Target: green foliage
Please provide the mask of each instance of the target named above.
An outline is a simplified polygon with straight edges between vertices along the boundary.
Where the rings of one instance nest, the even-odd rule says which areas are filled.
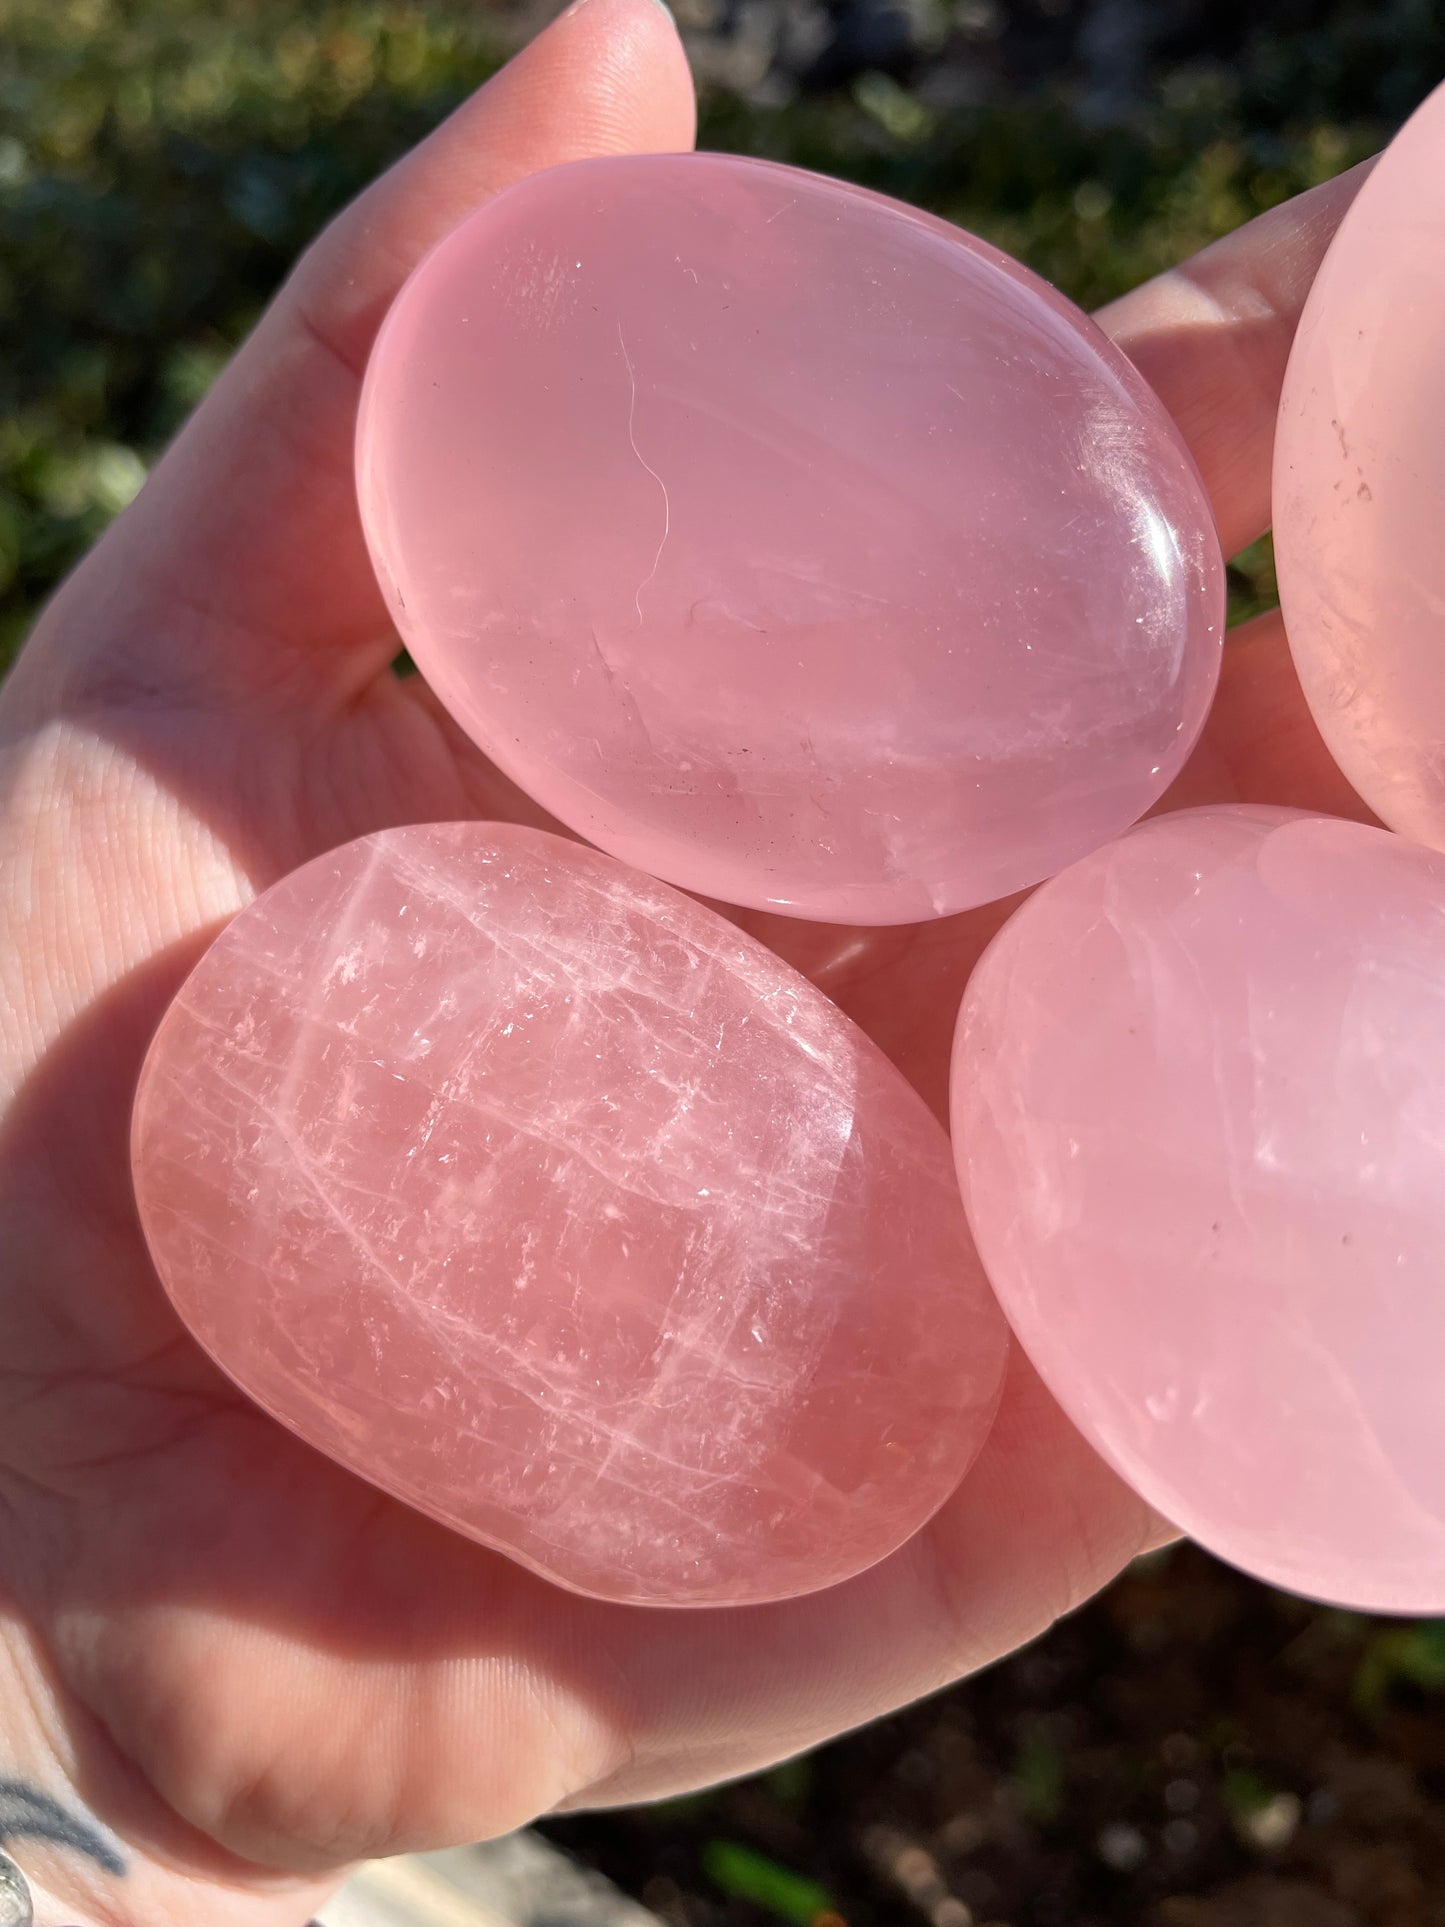
[[[1445,1619],[1383,1626],[1368,1641],[1355,1678],[1354,1697],[1357,1708],[1368,1717],[1378,1716],[1395,1690],[1402,1686],[1435,1696],[1445,1692]]]
[[[1124,125],[1093,129],[1080,120],[1062,89],[906,123],[896,84],[867,75],[880,86],[775,111],[723,98],[711,102],[703,123],[706,142],[847,176],[935,211],[1008,249],[1087,306],[1100,305],[1273,205],[1329,177],[1374,150],[1384,131],[1378,124],[1302,126],[1285,135],[1251,135],[1238,121],[1238,103],[1227,109],[1212,81],[1180,82],[1150,113]]]
[[[1244,550],[1230,562],[1227,576],[1229,621],[1232,626],[1278,605],[1278,597],[1272,537],[1267,534]]]
[[[0,0],[0,640],[13,644],[40,598],[138,487],[147,466],[209,384],[302,247],[328,217],[494,69],[502,53],[484,10],[472,4],[403,5],[347,0],[302,8],[287,0]]]
[[[298,252],[326,218],[482,80],[501,58],[499,12],[465,0],[0,0],[0,661],[28,623],[40,599],[140,484],[147,467],[216,374]],[[842,174],[935,209],[1001,243],[1087,304],[1104,301],[1261,210],[1366,154],[1439,73],[1445,34],[1427,0],[1338,1],[1313,34],[1256,32],[1239,62],[1168,69],[1143,110],[1116,125],[1092,125],[1063,80],[946,112],[927,89],[870,73],[839,93],[765,107],[717,91],[704,100],[702,141]],[[1234,578],[1236,611],[1267,605],[1272,589],[1266,556],[1255,556]]]
[[[1225,1806],[1235,1821],[1245,1821],[1267,1808],[1276,1795],[1276,1789],[1251,1768],[1236,1768],[1225,1772],[1221,1782],[1221,1791]]]
[[[819,1883],[783,1866],[752,1848],[734,1841],[716,1840],[706,1843],[701,1860],[706,1877],[724,1894],[765,1909],[779,1918],[803,1927],[834,1911],[830,1895]]]

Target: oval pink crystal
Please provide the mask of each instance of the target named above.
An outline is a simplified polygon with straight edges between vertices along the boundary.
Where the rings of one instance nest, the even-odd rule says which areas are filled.
[[[975,971],[960,1021],[954,1065],[955,1135],[968,1210],[985,1264],[1021,1343],[1074,1421],[1117,1470],[1166,1516],[1222,1556],[1271,1581],[1355,1608],[1437,1612],[1445,1607],[1445,1413],[1439,1383],[1445,1336],[1445,858],[1359,824],[1258,808],[1160,817],[1046,884],[1006,926]]]
[[[407,647],[457,721],[535,799],[601,847],[653,873],[725,901],[874,924],[918,920],[983,902],[1031,883],[1126,827],[1164,792],[1199,730],[1218,674],[1223,571],[1203,489],[1179,434],[1139,374],[1080,311],[1004,254],[937,220],[855,188],[786,168],[716,154],[588,160],[523,180],[484,206],[429,257],[393,305],[368,371],[357,446],[361,509],[378,574]]]
[[[135,1183],[142,1221],[160,1276],[190,1330],[247,1394],[309,1442],[400,1498],[567,1586],[611,1599],[678,1606],[767,1600],[826,1586],[872,1564],[912,1535],[959,1482],[989,1428],[1007,1336],[973,1253],[943,1131],[894,1067],[820,992],[714,913],[584,847],[517,827],[466,824],[387,830],[310,862],[241,913],[206,954],[164,1018],[143,1070],[134,1121]]]
[[[1391,143],[1344,218],[1313,285],[1290,355],[1276,437],[1273,507],[1281,602],[1292,652],[1312,712],[1336,761],[1363,798],[1392,828],[1445,848],[1445,547],[1439,536],[1445,505],[1445,394],[1441,350],[1445,294],[1445,87],[1432,94]]]

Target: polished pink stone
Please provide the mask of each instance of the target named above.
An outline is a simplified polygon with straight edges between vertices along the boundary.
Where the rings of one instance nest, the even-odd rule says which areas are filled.
[[[144,1068],[135,1112],[134,1163],[140,1214],[160,1276],[193,1334],[253,1399],[311,1443],[413,1505],[571,1588],[619,1600],[682,1605],[765,1600],[819,1588],[868,1567],[909,1537],[959,1482],[990,1426],[1007,1334],[974,1257],[943,1131],[893,1066],[820,992],[714,913],[590,850],[516,826],[462,824],[390,830],[348,845],[299,869],[238,916],[201,961],[163,1021]]]
[[[1273,1582],[1360,1609],[1445,1610],[1445,1117],[1445,857],[1356,823],[1241,807],[1160,817],[1046,884],[1008,924],[977,967],[961,1016],[955,1059],[955,1138],[969,1213],[983,1259],[1019,1339],[1073,1419],[1116,1469],[1166,1516],[1224,1557]]]
[[[1292,652],[1312,711],[1336,760],[1364,799],[1392,828],[1445,848],[1445,413],[1445,92],[1433,93],[1386,150],[1349,210],[1316,278],[1291,353],[1280,411],[1274,475],[1274,520],[1281,600]]]
[[[820,918],[904,923],[984,902],[1033,882],[1130,824],[1165,790],[1199,730],[1218,673],[1224,577],[1206,499],[1181,438],[1142,378],[1084,315],[1016,262],[943,222],[849,186],[769,164],[710,154],[588,160],[523,180],[491,201],[431,254],[395,303],[371,360],[358,438],[359,499],[378,574],[406,646],[458,721],[535,799],[593,842],[655,874],[720,899]]]

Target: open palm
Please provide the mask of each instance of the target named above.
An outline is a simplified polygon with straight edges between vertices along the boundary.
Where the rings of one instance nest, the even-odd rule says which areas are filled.
[[[0,1314],[0,1770],[113,1837],[118,1856],[64,1836],[25,1845],[26,1863],[57,1919],[300,1923],[353,1859],[497,1832],[557,1806],[651,1797],[752,1768],[931,1689],[1031,1637],[1167,1530],[1092,1455],[1018,1360],[995,1432],[968,1482],[923,1535],[875,1570],[826,1594],[771,1607],[671,1615],[573,1598],[428,1522],[322,1459],[248,1405],[193,1347],[168,1308],[142,1245],[130,1195],[126,1134],[136,1071],[159,1012],[218,925],[271,881],[318,851],[385,824],[474,816],[546,820],[460,737],[418,679],[401,681],[351,499],[351,436],[360,372],[381,314],[412,264],[466,211],[521,173],[590,152],[679,148],[692,139],[692,89],[671,24],[652,0],[584,0],[324,235],[141,496],[47,610],[0,703]],[[1274,403],[1300,299],[1354,185],[1346,179],[1264,218],[1103,317],[1177,413],[1209,485],[1227,551],[1265,527]],[[749,926],[825,987],[941,1105],[953,1016],[968,969],[1009,905],[919,928],[853,931],[752,916]],[[1172,801],[1244,797],[1362,813],[1321,749],[1294,685],[1276,619],[1264,618],[1232,645],[1209,733]]]

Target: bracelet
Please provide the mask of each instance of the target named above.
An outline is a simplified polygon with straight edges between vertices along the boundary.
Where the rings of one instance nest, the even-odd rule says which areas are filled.
[[[30,1887],[21,1870],[8,1855],[0,1850],[0,1927],[33,1927],[34,1916]]]

